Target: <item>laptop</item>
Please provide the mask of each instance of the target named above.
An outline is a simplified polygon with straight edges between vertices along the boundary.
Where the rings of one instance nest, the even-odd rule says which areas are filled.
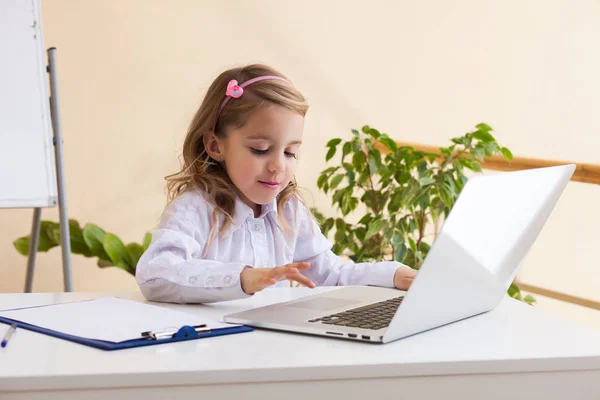
[[[460,194],[408,291],[377,287],[363,286],[342,287],[320,294],[226,315],[223,321],[262,328],[367,342],[386,343],[490,311],[499,304],[575,170],[575,164],[519,171],[481,175],[470,178]]]

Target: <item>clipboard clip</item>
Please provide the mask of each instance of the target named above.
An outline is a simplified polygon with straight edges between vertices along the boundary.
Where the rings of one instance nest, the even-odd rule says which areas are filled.
[[[198,336],[202,333],[209,333],[212,331],[205,324],[194,326],[184,326],[178,329],[169,330],[163,331],[147,331],[141,333],[142,338],[154,340],[169,339],[190,339]]]

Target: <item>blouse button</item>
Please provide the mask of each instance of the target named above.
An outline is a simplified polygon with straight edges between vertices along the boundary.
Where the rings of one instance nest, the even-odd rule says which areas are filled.
[[[231,277],[229,276],[225,276],[223,280],[224,283],[227,284],[231,282]]]
[[[205,284],[211,285],[214,281],[214,277],[210,276],[211,277],[206,278],[205,282],[207,283]]]
[[[193,276],[189,278],[188,281],[191,285],[192,284],[196,283],[197,279],[197,278]]]

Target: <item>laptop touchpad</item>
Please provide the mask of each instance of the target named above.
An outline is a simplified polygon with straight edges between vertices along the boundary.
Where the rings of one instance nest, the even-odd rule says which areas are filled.
[[[324,311],[336,309],[348,306],[359,302],[352,300],[323,297],[315,298],[297,302],[291,304],[287,304],[288,307],[300,308],[316,310],[322,310]]]

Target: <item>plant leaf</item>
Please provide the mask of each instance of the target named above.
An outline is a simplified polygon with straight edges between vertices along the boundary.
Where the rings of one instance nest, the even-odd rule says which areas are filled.
[[[343,161],[342,166],[346,171],[352,171],[354,170],[354,166],[350,163],[346,162],[344,162]]]
[[[336,232],[334,236],[334,239],[335,243],[339,245],[343,245],[343,242],[345,242],[346,236],[344,231],[342,230],[336,230]]]
[[[346,224],[344,220],[340,218],[337,218],[335,222],[336,230],[345,230],[347,225]]]
[[[511,151],[507,148],[506,147],[502,147],[501,150],[501,152],[505,158],[509,161],[512,161],[513,159],[513,155]],[[535,299],[534,300],[535,302]]]
[[[329,218],[325,220],[323,224],[323,233],[326,237],[328,233],[332,228],[334,224],[334,222],[333,218]]]
[[[339,175],[335,175],[331,180],[330,185],[330,189],[335,189],[341,182],[345,176],[345,174],[337,174]]]
[[[428,186],[434,183],[436,181],[432,178],[428,177],[424,177],[420,179],[419,180],[419,185],[422,187]]]
[[[52,248],[60,245],[60,235],[56,235],[55,230],[59,229],[59,223],[48,221],[41,221],[38,242],[38,252],[46,252]],[[13,243],[14,246],[21,255],[28,256],[30,241],[30,235],[16,239]]]
[[[534,297],[530,295],[526,295],[523,299],[524,302],[530,305],[534,305],[537,301]]]
[[[377,138],[381,135],[378,130],[374,129],[367,125],[366,125],[362,127],[362,131],[363,133],[375,138]]]
[[[127,248],[130,265],[133,267],[131,273],[135,275],[136,266],[137,266],[139,260],[144,252],[144,250],[143,246],[137,243],[130,243],[125,247]]]
[[[342,139],[338,138],[334,138],[327,142],[326,147],[334,147],[341,143]]]
[[[352,197],[352,193],[350,191],[346,191],[344,196],[342,200],[342,211],[343,215],[346,215],[355,210],[358,205],[358,199],[354,197]]]
[[[333,146],[329,148],[329,150],[326,155],[326,161],[328,161],[335,155],[336,151],[336,147],[333,147]]]
[[[376,219],[369,224],[366,236],[365,235],[365,240],[369,239],[380,231],[384,223],[381,219]]]
[[[351,152],[352,146],[351,142],[345,142],[342,149],[342,161],[345,157],[345,156]]]
[[[369,153],[369,166],[371,174],[375,174],[378,172],[381,165],[381,160],[380,153],[376,150],[374,151]]]
[[[485,151],[483,148],[479,147],[475,147],[472,151],[473,156],[477,159],[481,161],[483,161],[485,155]]]
[[[365,154],[363,151],[359,151],[353,154],[352,163],[357,171],[361,172],[365,170],[366,159]]]
[[[341,202],[343,197],[345,194],[345,190],[343,189],[340,189],[336,190],[332,198],[332,205],[334,205]]]
[[[59,223],[51,221],[41,221],[40,228],[40,234],[38,246],[38,249],[47,247],[47,249],[60,245],[60,227]]]
[[[517,285],[516,285],[513,283],[512,282],[507,292],[510,297],[520,299],[520,290]]]
[[[422,160],[422,153],[419,154],[419,159],[414,161],[419,162],[417,169],[419,178],[422,178],[428,175],[428,166],[426,162],[424,161],[419,161]]]
[[[472,161],[468,159],[464,158],[459,158],[458,160],[461,165],[467,168],[472,170]]]
[[[396,142],[390,138],[384,135],[382,135],[378,140],[386,146],[390,151],[395,152],[397,151],[398,147]]]
[[[323,175],[320,175],[317,181],[317,185],[320,190],[324,185],[325,182],[327,181],[328,177],[326,174],[321,174]]]
[[[485,123],[480,123],[476,125],[476,128],[480,131],[484,131],[486,132],[494,130],[487,124]]]
[[[355,178],[355,172],[350,170],[350,171],[347,172],[346,175],[348,178],[348,184],[350,187],[354,186],[356,181]]]
[[[338,169],[340,168],[338,167],[329,167],[321,172],[321,175],[325,175],[328,176],[334,172]]]
[[[92,257],[93,253],[87,245],[84,239],[82,230],[77,220],[71,219],[69,221],[69,229],[71,249],[72,253],[84,255],[86,257]]]
[[[101,259],[98,259],[97,264],[98,267],[102,268],[111,267],[115,265],[110,261],[105,260]]]
[[[368,225],[373,218],[374,217],[370,214],[365,214],[358,223],[360,226],[360,224],[364,225]]]
[[[20,254],[24,256],[28,256],[30,240],[29,236],[25,236],[27,237],[23,237],[16,239],[13,243],[13,244],[15,248]]]
[[[392,241],[392,245],[394,246],[398,246],[402,241],[402,236],[397,232],[393,234]]]
[[[406,171],[399,171],[394,174],[394,178],[398,184],[403,185],[409,181],[411,177],[411,176],[410,172]]]
[[[477,139],[484,142],[491,142],[495,141],[495,138],[487,131],[482,131],[480,130],[473,133],[473,138]]]
[[[105,250],[103,242],[106,234],[104,230],[94,224],[87,223],[83,230],[83,238],[87,246],[90,250],[92,254],[100,259],[107,261],[111,259]]]
[[[401,243],[396,246],[395,245],[394,256],[394,261],[401,262],[403,261],[406,256],[408,252],[408,250],[405,244]]]
[[[127,250],[125,246],[121,240],[115,235],[110,233],[106,233],[103,240],[103,246],[110,259],[114,265],[129,272],[130,269],[125,260]]]

